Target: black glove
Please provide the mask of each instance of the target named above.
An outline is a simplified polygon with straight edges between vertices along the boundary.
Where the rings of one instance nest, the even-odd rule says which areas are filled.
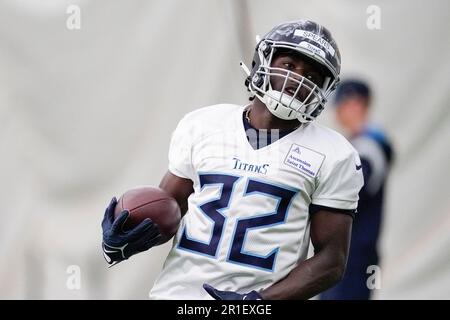
[[[110,267],[128,258],[137,253],[145,251],[156,245],[161,239],[161,235],[156,225],[148,218],[143,221],[137,226],[131,230],[125,231],[122,229],[130,213],[126,210],[122,211],[116,220],[114,220],[114,210],[118,200],[114,197],[111,201],[105,212],[104,218],[102,223],[103,235],[103,241],[102,246],[105,259],[110,266]]]
[[[212,297],[217,300],[263,300],[261,295],[258,292],[254,290],[250,292],[243,294],[238,293],[233,291],[222,291],[218,290],[210,285],[205,283],[203,287],[207,292]]]

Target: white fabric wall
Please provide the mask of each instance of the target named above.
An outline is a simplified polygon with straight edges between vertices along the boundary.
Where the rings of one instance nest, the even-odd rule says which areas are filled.
[[[446,1],[355,1],[245,0],[219,1],[193,0],[186,1],[140,0],[131,1],[0,0],[0,195],[2,202],[0,230],[0,298],[13,299],[145,298],[162,264],[169,245],[155,248],[111,269],[107,269],[100,252],[101,231],[100,224],[104,209],[110,198],[135,185],[158,184],[167,167],[167,151],[170,134],[179,119],[187,112],[202,106],[223,102],[245,104],[247,97],[238,63],[241,59],[250,64],[255,33],[263,34],[277,23],[298,18],[308,18],[327,25],[338,41],[343,59],[343,75],[363,75],[373,83],[376,95],[373,117],[388,130],[397,147],[397,162],[392,174],[381,246],[383,256],[381,288],[375,296],[382,299],[450,298],[450,200],[446,181],[450,179],[449,161],[450,121],[449,105],[450,44],[448,15],[450,4]],[[81,7],[81,30],[66,29],[67,8],[72,3]],[[368,30],[366,9],[371,3],[381,7],[381,30]],[[78,265],[81,269],[81,290],[69,290],[66,286],[68,265]],[[330,109],[319,121],[334,126]]]

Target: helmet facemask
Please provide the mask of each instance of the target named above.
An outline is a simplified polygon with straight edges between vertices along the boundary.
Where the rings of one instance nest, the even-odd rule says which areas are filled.
[[[335,88],[339,80],[338,76],[334,77],[332,75],[326,76],[322,86],[320,87],[312,81],[301,75],[287,69],[272,67],[271,65],[276,52],[279,50],[290,50],[299,53],[312,59],[318,63],[326,66],[325,60],[321,61],[320,56],[311,57],[304,49],[287,42],[274,41],[265,39],[260,42],[257,48],[255,56],[257,62],[253,69],[251,76],[248,83],[248,87],[256,96],[260,100],[266,105],[270,112],[279,118],[286,120],[298,119],[300,122],[305,123],[313,121],[322,111],[329,96]],[[283,87],[279,91],[272,89],[271,78],[281,78],[283,82]],[[286,90],[288,85],[290,90]]]

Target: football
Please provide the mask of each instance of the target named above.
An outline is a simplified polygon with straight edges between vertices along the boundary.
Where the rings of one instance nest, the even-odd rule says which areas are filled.
[[[133,228],[140,224],[144,219],[149,218],[157,225],[162,235],[162,239],[159,244],[166,242],[175,234],[178,229],[181,218],[180,209],[176,200],[163,190],[159,188],[150,186],[144,186],[131,189],[125,192],[118,200],[114,214],[116,219],[123,210],[128,210],[130,214],[124,225],[124,230],[128,230]]]

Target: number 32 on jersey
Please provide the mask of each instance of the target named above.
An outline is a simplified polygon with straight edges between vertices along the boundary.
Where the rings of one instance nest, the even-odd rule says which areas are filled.
[[[228,255],[228,261],[268,271],[272,271],[274,266],[276,256],[279,248],[275,248],[266,256],[262,256],[243,251],[247,231],[256,228],[263,228],[284,223],[285,221],[292,198],[296,195],[297,191],[270,184],[249,178],[242,197],[257,193],[263,196],[271,197],[277,200],[277,204],[274,212],[247,218],[239,219],[236,224]],[[235,183],[239,180],[240,177],[223,174],[199,174],[201,188],[210,185],[214,185],[219,186],[221,190],[219,198],[207,202],[199,206],[200,211],[208,217],[212,223],[212,234],[211,238],[208,242],[204,242],[188,237],[186,227],[183,229],[178,248],[216,258],[226,221],[226,217],[220,212],[228,209],[234,188]]]

